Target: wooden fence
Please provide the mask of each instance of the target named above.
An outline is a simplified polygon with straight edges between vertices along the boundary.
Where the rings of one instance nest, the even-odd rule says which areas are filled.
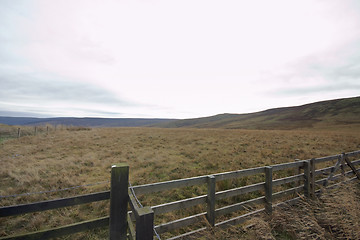
[[[204,230],[208,227],[226,227],[230,225],[239,224],[262,212],[271,213],[273,208],[286,202],[291,203],[295,202],[303,196],[313,198],[322,191],[322,186],[335,186],[334,180],[339,180],[344,176],[353,177],[349,180],[360,179],[360,170],[354,167],[360,164],[360,160],[348,160],[356,157],[360,154],[360,150],[352,152],[331,156],[306,160],[298,160],[294,162],[234,171],[163,182],[135,186],[129,188],[128,184],[129,168],[126,164],[112,165],[111,178],[111,190],[102,192],[54,200],[21,205],[0,207],[0,217],[4,217],[65,207],[106,200],[110,199],[110,212],[109,216],[51,229],[13,236],[2,237],[0,240],[19,239],[47,239],[66,235],[101,227],[109,227],[109,239],[153,239],[154,233],[159,235],[196,224],[206,219],[207,225],[191,230],[179,235],[173,236],[167,239],[178,239]],[[153,206],[142,207],[138,205],[136,195],[143,195],[195,185],[207,185],[207,194]],[[206,211],[165,223],[154,224],[157,215],[193,207],[197,205],[206,205]],[[216,191],[217,183],[227,180],[247,177],[256,175],[263,176],[263,181],[256,183],[220,191]],[[262,195],[243,201],[216,208],[223,199],[239,196],[255,192]],[[227,215],[243,210],[253,209],[244,214],[226,219]],[[336,161],[336,165],[317,169],[316,167],[332,161]],[[285,177],[274,179],[278,172],[291,174]],[[291,186],[286,189],[275,192],[278,186]],[[342,173],[334,175],[340,168]],[[287,201],[282,199],[287,196]]]

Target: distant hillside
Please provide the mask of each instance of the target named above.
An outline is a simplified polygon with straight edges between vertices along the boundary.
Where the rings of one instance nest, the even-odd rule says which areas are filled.
[[[246,114],[222,114],[209,117],[181,120],[158,124],[159,127],[178,128],[182,127],[193,128],[216,128],[239,129],[289,129],[312,128],[324,128],[355,125],[360,126],[360,97],[356,97],[352,98],[340,99],[318,102],[294,107],[290,107],[271,109],[259,112]]]
[[[156,119],[134,118],[40,118],[18,117],[0,117],[0,123],[10,125],[43,125],[47,124],[56,125],[70,125],[74,126],[95,127],[139,127],[168,122],[175,120],[170,119]]]

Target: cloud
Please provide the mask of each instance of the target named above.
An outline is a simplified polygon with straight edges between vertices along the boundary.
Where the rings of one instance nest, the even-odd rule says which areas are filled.
[[[46,114],[40,114],[37,112],[27,112],[9,111],[4,111],[0,110],[0,116],[18,117],[36,117],[43,118],[50,117],[50,115]],[[1,103],[0,105],[1,107]]]
[[[289,95],[298,96],[324,94],[321,96],[332,95],[337,95],[334,93],[339,93],[339,97],[347,97],[360,95],[360,40],[356,40],[347,45],[343,45],[333,49],[315,53],[297,60],[287,65],[286,71],[272,72],[270,77],[276,80],[274,82],[275,87],[270,90],[270,95]]]
[[[360,9],[357,1],[317,1],[305,0],[294,3],[286,0],[262,1],[227,1],[223,3],[216,1],[129,1],[69,0],[59,1],[4,1],[0,2],[0,109],[39,112],[48,114],[103,115],[109,116],[119,113],[123,116],[180,117],[193,117],[211,115],[223,112],[248,112],[303,102],[292,100],[306,97],[307,101],[359,95],[358,78],[360,71],[360,41],[353,41],[360,36]]]
[[[85,84],[80,82],[59,80],[59,76],[51,74],[28,72],[9,73],[0,68],[0,108],[3,112],[8,111],[31,112],[35,115],[48,116],[48,115],[85,116],[121,116],[124,109],[145,107],[135,102],[122,99],[110,91],[89,83]]]
[[[48,79],[41,79],[45,77],[35,78],[34,74],[27,76],[23,74],[18,74],[6,77],[2,76],[0,80],[2,86],[0,89],[0,100],[4,101],[12,99],[24,101],[35,100],[49,102],[61,101],[61,102],[84,103],[95,103],[115,105],[126,106],[134,106],[135,104],[119,99],[111,93],[107,91],[88,84],[87,85],[80,83],[55,80],[53,76],[46,76]]]

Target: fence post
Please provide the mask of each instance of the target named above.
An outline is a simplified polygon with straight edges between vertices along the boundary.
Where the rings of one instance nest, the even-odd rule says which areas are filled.
[[[270,216],[272,213],[272,177],[272,167],[268,166],[266,166],[265,169],[265,210]]]
[[[341,155],[341,165],[340,166],[343,177],[345,174],[345,160],[346,154],[343,152]]]
[[[299,175],[301,172],[301,166],[297,167],[295,167],[295,175]],[[300,181],[298,180],[297,179],[294,183],[296,188],[297,187],[300,185]],[[301,161],[300,159],[296,159],[293,161],[297,162]],[[297,193],[300,191],[296,190],[296,194]]]
[[[20,138],[21,132],[19,127],[18,130],[18,138]]]
[[[215,226],[215,194],[216,180],[214,176],[211,175],[207,177],[207,185],[208,189],[207,196],[207,219],[209,223],[211,226]]]
[[[136,220],[136,240],[153,240],[154,218],[154,213],[151,207],[143,207],[145,208],[140,208],[138,211],[139,216]]]
[[[310,187],[310,169],[311,169],[310,165],[310,161],[308,160],[309,161],[304,161],[304,179],[305,177],[304,182],[304,193],[305,197],[308,197],[309,199],[311,190]]]
[[[310,198],[314,199],[315,197],[315,160],[314,158],[310,160]]]
[[[35,126],[34,133],[35,137],[37,134],[37,127]]]
[[[119,240],[117,239],[125,240],[127,237],[127,217],[128,195],[128,188],[129,166],[126,164],[118,164],[111,167],[111,179],[110,202],[110,225],[109,223],[110,240]]]

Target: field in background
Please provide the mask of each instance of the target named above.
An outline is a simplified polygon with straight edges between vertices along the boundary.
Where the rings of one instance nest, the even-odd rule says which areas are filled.
[[[75,188],[71,190],[0,199],[1,206],[11,205],[57,198],[109,189],[109,184],[104,182],[110,179],[110,168],[113,163],[127,162],[130,166],[130,181],[134,185],[182,178],[293,161],[295,158],[306,159],[336,154],[360,149],[360,140],[359,129],[307,130],[300,131],[199,129],[124,128],[100,128],[90,129],[75,128],[52,131],[48,133],[6,140],[0,143],[0,196],[67,188],[94,183],[101,183],[93,186]],[[71,208],[28,214],[22,216],[0,219],[0,236],[31,231],[68,224],[79,221],[108,215],[108,201]],[[174,200],[190,196],[191,192],[185,189],[147,199],[141,199],[144,205],[170,198]],[[77,234],[63,239],[80,239],[85,236],[91,239],[106,238],[106,229]],[[253,181],[246,178],[244,184]]]

